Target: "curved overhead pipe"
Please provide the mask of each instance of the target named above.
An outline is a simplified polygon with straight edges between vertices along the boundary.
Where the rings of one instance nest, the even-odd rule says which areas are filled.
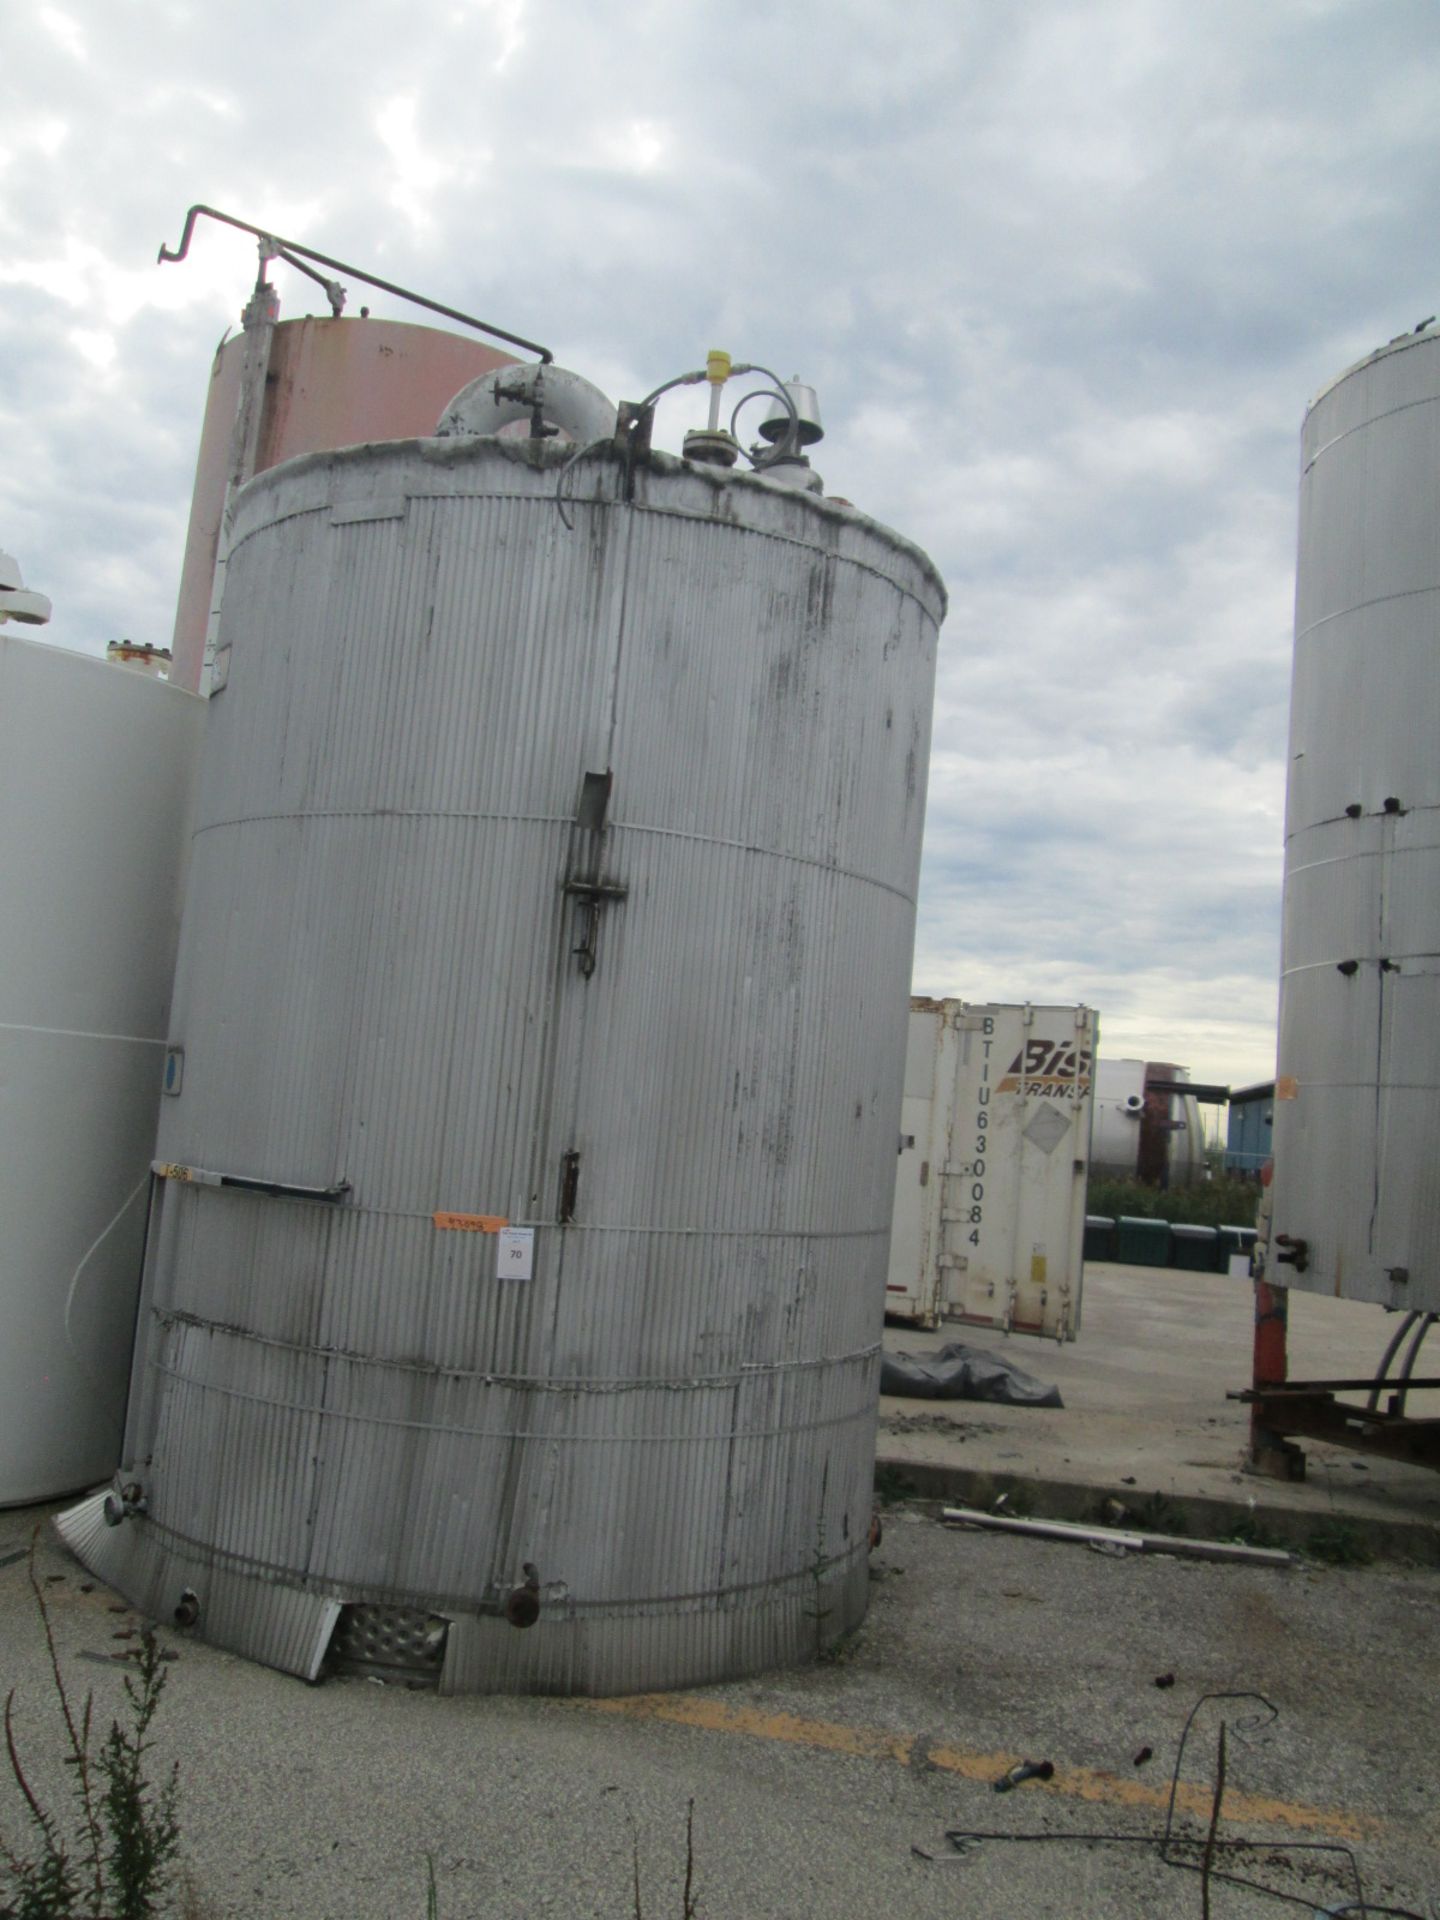
[[[543,365],[553,359],[551,351],[543,346],[340,261],[209,206],[197,203],[188,209],[179,246],[172,250],[162,244],[157,254],[158,263],[179,262],[187,256],[196,220],[201,214],[254,236],[273,257],[282,257],[302,271],[308,271],[293,254],[331,269],[537,356]],[[320,281],[335,308],[335,294],[330,283]]]

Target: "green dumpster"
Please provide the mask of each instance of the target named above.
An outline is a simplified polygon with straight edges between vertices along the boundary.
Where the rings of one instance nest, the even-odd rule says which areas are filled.
[[[1116,1223],[1116,1260],[1125,1264],[1159,1267],[1169,1266],[1171,1228],[1167,1222],[1146,1217],[1120,1216]]]
[[[1083,1257],[1085,1261],[1112,1261],[1116,1258],[1115,1247],[1116,1242],[1115,1221],[1112,1217],[1087,1215],[1084,1224]]]
[[[1214,1272],[1216,1268],[1216,1258],[1218,1235],[1214,1227],[1192,1224],[1176,1224],[1171,1227],[1172,1241],[1172,1264],[1178,1269],[1189,1271]]]

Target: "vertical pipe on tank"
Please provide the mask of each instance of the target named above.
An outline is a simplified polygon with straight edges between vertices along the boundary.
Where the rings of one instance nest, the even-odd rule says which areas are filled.
[[[233,504],[236,493],[256,472],[265,405],[266,387],[276,323],[279,317],[279,301],[275,288],[264,279],[263,254],[261,272],[253,293],[242,314],[245,341],[235,419],[232,432],[220,527],[212,578],[199,691],[208,693],[233,520]]]

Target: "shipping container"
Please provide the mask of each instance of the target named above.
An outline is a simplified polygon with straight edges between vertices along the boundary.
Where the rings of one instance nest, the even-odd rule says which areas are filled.
[[[1097,1018],[1084,1006],[983,1005],[919,997],[911,1001],[900,1149],[887,1290],[887,1314],[931,1328],[944,1320],[1073,1340],[1080,1325],[1085,1200]]]

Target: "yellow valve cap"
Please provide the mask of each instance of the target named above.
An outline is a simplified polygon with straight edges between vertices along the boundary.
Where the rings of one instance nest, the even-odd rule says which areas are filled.
[[[723,384],[730,376],[732,362],[730,354],[721,350],[711,350],[707,356],[707,377],[710,382],[718,386]]]

